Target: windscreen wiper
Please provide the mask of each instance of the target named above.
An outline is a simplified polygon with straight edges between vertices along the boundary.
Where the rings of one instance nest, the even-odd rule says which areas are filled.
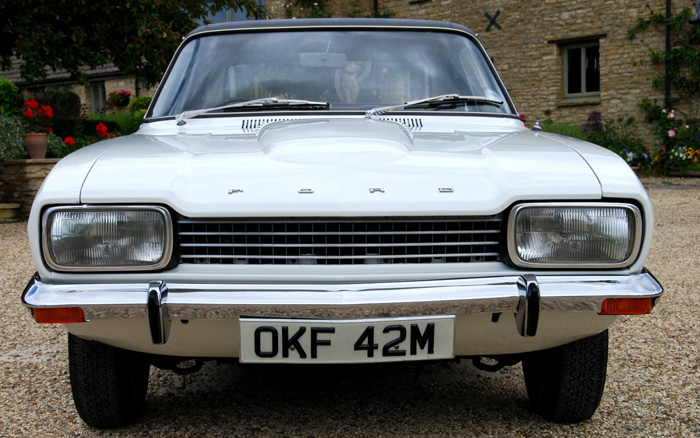
[[[176,118],[178,127],[186,124],[186,120],[209,112],[220,111],[237,108],[259,107],[263,108],[278,107],[299,107],[297,106],[329,108],[328,102],[318,102],[305,100],[287,99],[282,99],[270,97],[229,104],[222,106],[181,112]]]
[[[503,105],[503,101],[496,100],[481,96],[464,96],[456,94],[446,94],[417,100],[401,104],[376,108],[368,110],[365,115],[368,118],[398,109],[405,109],[406,107],[415,106],[423,104],[439,104],[448,103],[452,104],[465,102],[470,103],[476,103],[487,104],[499,107],[499,108]]]

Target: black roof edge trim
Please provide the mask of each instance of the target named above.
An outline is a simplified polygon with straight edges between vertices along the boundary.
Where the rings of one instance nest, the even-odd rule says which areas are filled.
[[[427,28],[451,30],[460,30],[475,35],[473,31],[466,27],[459,24],[443,21],[404,19],[360,18],[319,18],[315,19],[293,19],[259,20],[219,23],[199,27],[190,32],[187,37],[206,32],[217,31],[251,29],[313,27],[319,28],[334,27],[400,27]]]

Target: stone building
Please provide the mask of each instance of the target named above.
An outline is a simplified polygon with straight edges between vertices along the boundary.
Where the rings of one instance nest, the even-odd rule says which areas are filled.
[[[465,25],[477,33],[503,79],[520,113],[525,114],[529,122],[549,118],[558,122],[583,123],[591,111],[601,112],[604,120],[613,120],[626,115],[635,116],[642,133],[649,132],[638,104],[645,97],[664,103],[664,90],[651,88],[652,78],[663,73],[663,66],[652,66],[649,60],[649,48],[662,49],[665,43],[664,32],[650,29],[633,40],[627,39],[627,32],[640,17],[648,17],[651,11],[663,13],[669,0],[632,1],[628,0],[605,0],[594,2],[583,0],[546,0],[538,1],[498,0],[479,1],[467,0],[326,0],[315,4],[326,5],[323,12],[333,17],[366,17],[378,15],[395,17],[450,21]],[[147,88],[133,77],[123,75],[115,68],[109,65],[87,73],[89,85],[78,85],[70,82],[66,74],[52,73],[45,80],[30,84],[23,84],[17,71],[0,72],[0,77],[6,77],[22,86],[25,95],[39,92],[48,86],[69,86],[78,93],[89,112],[97,112],[104,107],[104,99],[110,92],[122,89],[131,91],[134,96],[143,95],[152,96],[157,87]],[[314,4],[313,0],[290,0],[258,0],[265,3],[271,18],[308,17],[310,10],[303,11],[299,4]],[[245,19],[244,15],[223,11],[212,18],[215,22]],[[695,8],[694,0],[677,1],[672,4],[674,13],[685,7]],[[700,102],[696,102],[684,111],[698,117]]]
[[[645,96],[664,104],[664,90],[652,89],[652,77],[663,73],[663,66],[652,66],[649,60],[649,48],[664,49],[665,33],[650,29],[630,41],[626,35],[640,17],[647,18],[651,11],[665,13],[666,0],[633,1],[627,0],[606,0],[594,2],[583,0],[553,0],[531,1],[505,0],[474,1],[464,0],[328,0],[327,9],[333,17],[354,16],[390,15],[395,18],[408,18],[450,21],[465,25],[477,33],[503,79],[519,111],[527,116],[529,122],[548,118],[560,122],[583,123],[591,111],[601,112],[604,120],[613,120],[626,115],[636,116],[641,132],[649,132],[638,104]],[[290,0],[267,0],[266,4],[272,18],[287,18]],[[674,13],[685,7],[695,8],[695,0],[673,2]],[[305,16],[298,7],[292,7],[294,15]],[[697,116],[698,107],[691,108]]]
[[[19,86],[24,98],[30,98],[43,95],[45,90],[58,88],[69,89],[78,95],[87,114],[104,112],[106,100],[110,93],[121,90],[130,91],[132,96],[153,96],[156,90],[155,86],[148,86],[140,82],[133,75],[126,75],[119,71],[112,63],[92,69],[85,68],[81,71],[86,75],[87,84],[79,84],[74,81],[67,72],[63,71],[54,72],[49,70],[46,78],[32,82],[23,81],[19,71],[19,61],[14,60],[12,69],[5,71],[0,71],[0,78],[8,79]]]

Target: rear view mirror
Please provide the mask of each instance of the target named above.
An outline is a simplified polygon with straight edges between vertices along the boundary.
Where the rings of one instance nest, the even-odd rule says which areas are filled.
[[[340,53],[312,52],[299,53],[299,62],[304,67],[320,67],[340,69],[341,68],[345,68],[347,64],[347,55]]]

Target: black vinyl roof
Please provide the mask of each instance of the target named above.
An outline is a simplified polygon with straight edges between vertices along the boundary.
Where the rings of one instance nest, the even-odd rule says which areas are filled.
[[[473,34],[471,30],[464,26],[453,23],[441,21],[401,19],[346,18],[340,18],[320,19],[291,19],[269,20],[255,20],[219,23],[198,27],[187,35],[189,36],[210,31],[219,31],[243,29],[257,29],[293,27],[316,27],[320,28],[329,27],[390,27],[439,28],[449,30],[457,30],[467,32]]]

